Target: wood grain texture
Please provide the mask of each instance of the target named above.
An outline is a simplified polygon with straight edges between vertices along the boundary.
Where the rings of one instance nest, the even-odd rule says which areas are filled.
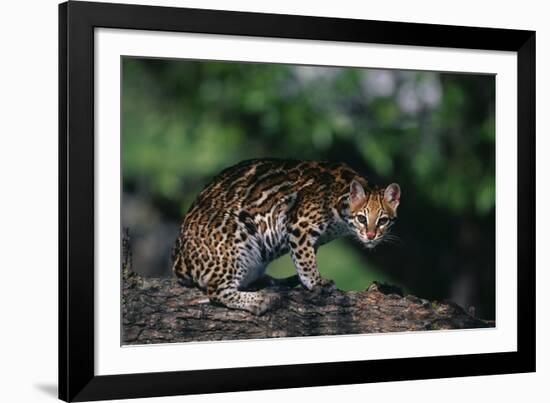
[[[142,344],[199,341],[206,341],[348,334],[475,328],[494,326],[494,322],[482,320],[471,315],[456,304],[449,302],[440,303],[411,296],[400,296],[398,288],[374,283],[365,291],[344,292],[339,290],[311,292],[301,288],[275,290],[282,296],[279,307],[261,316],[256,316],[247,312],[213,305],[199,289],[182,287],[175,279],[163,278],[143,278],[134,273],[127,267],[123,272],[123,298],[122,302],[123,324],[123,344]]]

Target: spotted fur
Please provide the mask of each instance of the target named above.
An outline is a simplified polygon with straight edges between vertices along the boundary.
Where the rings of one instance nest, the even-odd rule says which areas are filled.
[[[262,314],[276,303],[278,296],[261,291],[251,291],[248,286],[264,278],[267,265],[279,256],[290,253],[301,282],[309,290],[331,283],[320,276],[317,269],[315,252],[319,246],[338,237],[353,235],[367,247],[372,248],[381,241],[395,220],[401,192],[397,183],[382,189],[369,189],[367,181],[346,164],[337,162],[259,159],[245,161],[224,170],[203,189],[184,218],[173,252],[173,272],[184,282],[205,289],[209,298],[230,308],[241,309],[257,314]]]

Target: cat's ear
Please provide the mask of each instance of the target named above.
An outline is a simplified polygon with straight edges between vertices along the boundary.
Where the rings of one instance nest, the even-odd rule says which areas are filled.
[[[400,202],[401,192],[400,186],[396,183],[391,183],[393,184],[388,185],[384,191],[384,198],[393,209],[396,210]]]
[[[349,201],[351,210],[353,210],[357,208],[364,202],[365,198],[365,193],[364,189],[360,183],[354,179],[353,179],[350,185],[349,197]]]

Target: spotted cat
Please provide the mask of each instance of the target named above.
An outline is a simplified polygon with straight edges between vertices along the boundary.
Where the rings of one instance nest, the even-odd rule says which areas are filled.
[[[401,194],[399,184],[392,183],[384,189],[370,189],[366,180],[347,165],[339,162],[257,159],[242,162],[221,172],[203,189],[185,216],[173,250],[173,271],[184,284],[193,284],[205,290],[210,300],[232,308],[245,310],[260,316],[278,301],[277,293],[250,290],[250,286],[258,280],[277,281],[265,275],[266,266],[276,258],[289,252],[296,268],[299,280],[309,290],[328,285],[332,282],[321,277],[317,269],[315,252],[319,246],[338,237],[352,235],[368,248],[372,248],[382,241],[395,220]]]

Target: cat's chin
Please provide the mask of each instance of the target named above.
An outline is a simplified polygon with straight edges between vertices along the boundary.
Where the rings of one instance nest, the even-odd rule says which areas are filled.
[[[369,240],[363,239],[361,240],[365,248],[369,249],[367,250],[372,250],[378,246],[379,244],[383,242],[384,238],[385,237],[381,236],[379,237],[378,237],[373,240]]]
[[[356,236],[356,240],[358,240],[361,245],[365,248],[369,250],[371,250],[375,248],[378,244],[380,240],[378,239],[372,240],[368,240],[365,238],[358,236]]]
[[[366,241],[368,242],[363,242],[366,248],[370,250],[375,248],[378,243],[377,241]]]

